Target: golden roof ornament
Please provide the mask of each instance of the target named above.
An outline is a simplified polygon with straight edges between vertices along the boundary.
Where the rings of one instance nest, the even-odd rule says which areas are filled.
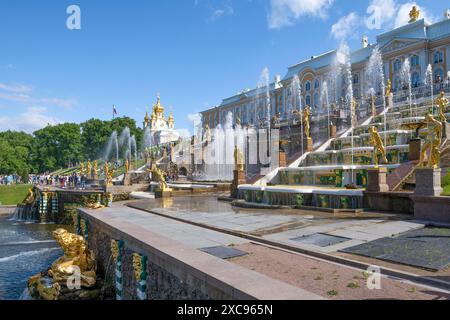
[[[412,9],[409,14],[410,19],[409,22],[410,23],[416,22],[419,19],[420,15],[420,9],[419,11],[415,5],[412,8]]]
[[[168,122],[170,123],[174,123],[174,119],[173,114],[171,111],[168,118]]]
[[[148,123],[150,119],[147,111],[146,114],[144,118],[144,122],[147,123]]]
[[[157,114],[162,114],[164,112],[164,108],[161,104],[160,100],[160,96],[158,93],[157,100],[157,101],[153,108],[153,111]]]

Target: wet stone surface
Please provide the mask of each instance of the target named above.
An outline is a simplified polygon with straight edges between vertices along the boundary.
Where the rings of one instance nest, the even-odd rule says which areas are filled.
[[[387,237],[363,244],[341,250],[342,252],[360,255],[397,263],[418,267],[434,271],[438,271],[447,268],[450,264],[450,229],[444,228],[426,228],[404,233],[396,237]]]
[[[352,240],[348,238],[336,236],[320,233],[316,233],[311,235],[303,236],[291,239],[293,241],[299,242],[305,244],[310,244],[322,247],[326,247]]]
[[[243,251],[229,247],[223,246],[219,246],[217,247],[203,248],[199,250],[212,255],[222,259],[228,259],[242,256],[247,255],[247,253]]]

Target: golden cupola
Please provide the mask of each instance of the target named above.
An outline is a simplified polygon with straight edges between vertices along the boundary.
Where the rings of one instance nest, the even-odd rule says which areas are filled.
[[[164,109],[164,108],[161,104],[160,100],[160,96],[158,95],[156,104],[153,107],[153,111],[159,118],[159,116],[163,117]]]
[[[144,118],[144,127],[147,127],[150,121],[150,118],[147,111],[146,114]]]

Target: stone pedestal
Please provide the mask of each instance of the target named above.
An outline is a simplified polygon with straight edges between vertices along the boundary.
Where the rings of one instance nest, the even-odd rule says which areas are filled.
[[[368,192],[387,192],[389,191],[389,187],[387,184],[387,168],[383,167],[382,168],[378,168],[370,169],[367,170],[368,174],[368,182],[366,190]]]
[[[421,139],[419,138],[417,139],[411,139],[409,143],[409,160],[412,161],[420,160],[421,143]]]
[[[442,195],[443,190],[441,186],[441,169],[423,168],[416,168],[415,172],[416,176],[416,186],[414,194],[418,196],[433,196],[437,197]]]
[[[155,190],[155,197],[158,198],[165,198],[172,197],[172,189],[170,189],[163,191],[159,188]]]
[[[233,173],[233,180],[231,188],[231,197],[237,199],[238,195],[238,186],[246,183],[245,172],[241,170],[234,170]]]
[[[313,149],[313,143],[312,138],[308,137],[310,138],[307,138],[306,143],[306,148],[307,152],[311,152],[315,151]]]
[[[329,126],[330,138],[336,138],[337,136],[337,130],[336,126],[332,124],[332,125]]]
[[[287,166],[286,155],[285,151],[284,150],[280,150],[279,153],[279,167],[285,167]]]
[[[129,173],[125,173],[124,175],[123,184],[125,186],[130,186],[131,184],[131,177]]]

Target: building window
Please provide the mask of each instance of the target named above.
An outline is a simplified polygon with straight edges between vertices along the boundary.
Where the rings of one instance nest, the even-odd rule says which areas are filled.
[[[356,73],[353,77],[353,84],[358,84],[359,82],[359,77]]]
[[[321,86],[320,85],[318,78],[317,80],[316,78],[314,88],[317,89]]]
[[[418,87],[420,84],[420,74],[418,72],[414,72],[416,73],[413,73],[411,80],[412,80],[412,87]]]
[[[436,83],[440,83],[444,81],[444,74],[443,69],[440,68],[435,71],[435,81]]]
[[[444,63],[443,62],[443,53],[440,51],[436,51],[434,54],[434,64]]]
[[[308,94],[308,96],[306,96],[306,106],[311,106],[311,98]]]
[[[306,81],[305,88],[308,93],[311,89],[311,84],[308,80],[308,82],[307,83]]]
[[[396,91],[401,90],[402,86],[401,80],[400,77],[396,77],[394,80],[394,91]]]
[[[396,72],[400,71],[402,67],[402,63],[400,59],[396,59],[394,63],[394,72]]]
[[[410,59],[410,63],[411,67],[416,67],[420,65],[420,59],[418,55],[412,55]]]

